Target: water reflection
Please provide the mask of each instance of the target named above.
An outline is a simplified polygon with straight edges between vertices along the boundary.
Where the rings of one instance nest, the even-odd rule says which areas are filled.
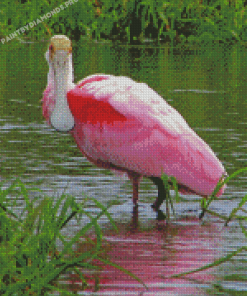
[[[102,268],[98,271],[85,271],[84,274],[88,281],[89,286],[86,290],[87,292],[94,291],[93,295],[200,295],[204,295],[204,289],[210,285],[216,278],[212,271],[204,271],[187,276],[181,279],[170,278],[172,275],[200,267],[213,261],[221,255],[222,241],[220,231],[215,224],[201,226],[197,218],[187,218],[168,225],[163,222],[150,222],[138,226],[137,224],[132,222],[128,224],[119,222],[117,225],[120,233],[116,233],[111,229],[105,230],[104,241],[104,258],[109,260],[123,267],[132,272],[142,280],[147,286],[148,290],[130,276],[112,267],[100,263],[96,264]],[[67,280],[70,290],[75,291],[80,291],[80,279],[75,275],[70,275]],[[85,250],[83,244],[78,245],[77,252]]]

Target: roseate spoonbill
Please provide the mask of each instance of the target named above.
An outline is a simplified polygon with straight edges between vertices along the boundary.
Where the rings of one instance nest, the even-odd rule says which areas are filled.
[[[223,166],[209,146],[191,129],[181,115],[160,96],[145,83],[138,83],[127,77],[99,74],[86,77],[77,84],[73,84],[72,45],[70,39],[63,35],[55,35],[51,40],[46,56],[49,65],[48,82],[43,99],[43,115],[51,126],[58,131],[71,133],[83,155],[96,166],[127,173],[133,185],[133,202],[136,206],[138,199],[138,186],[142,176],[151,179],[158,188],[158,197],[152,207],[157,211],[166,197],[166,192],[161,178],[162,172],[170,176],[176,177],[181,193],[194,193],[205,197],[211,194],[217,183],[226,173]],[[224,190],[223,186],[217,195],[221,195]]]

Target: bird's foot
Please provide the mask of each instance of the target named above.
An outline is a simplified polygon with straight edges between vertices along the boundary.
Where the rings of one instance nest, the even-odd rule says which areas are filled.
[[[205,212],[205,210],[202,210],[202,211],[199,216],[200,221],[204,216]]]
[[[160,210],[159,207],[156,206],[155,203],[151,205],[151,206],[156,213],[157,214],[157,218],[155,218],[159,221],[162,221],[166,219],[166,215],[163,213],[164,212]]]
[[[132,226],[136,229],[138,226],[138,205],[137,203],[133,205],[133,211],[132,222]]]
[[[166,215],[162,212],[164,211],[158,210],[156,211],[157,215],[157,219],[158,221],[162,221],[166,219]]]
[[[156,202],[151,205],[151,207],[155,210],[153,211],[158,211],[160,206],[160,204],[157,204]]]

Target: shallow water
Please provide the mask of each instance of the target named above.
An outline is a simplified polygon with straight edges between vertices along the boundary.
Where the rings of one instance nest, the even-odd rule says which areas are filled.
[[[95,273],[88,272],[90,287],[85,291],[77,293],[85,295],[150,295],[222,295],[219,286],[224,290],[224,295],[243,295],[247,293],[246,282],[246,252],[234,257],[231,262],[209,270],[187,276],[186,279],[170,279],[172,274],[197,268],[221,257],[246,244],[246,240],[237,222],[232,222],[226,228],[221,221],[206,214],[202,222],[198,220],[200,211],[198,203],[190,201],[192,197],[187,195],[185,201],[175,205],[176,220],[173,216],[169,225],[156,219],[156,215],[150,206],[157,194],[155,186],[146,178],[141,182],[138,222],[132,217],[133,207],[130,199],[132,188],[127,178],[114,175],[108,171],[94,167],[80,153],[70,135],[56,132],[45,123],[42,117],[41,104],[42,93],[46,85],[46,77],[48,69],[44,56],[47,44],[18,44],[13,42],[0,47],[2,79],[0,81],[1,112],[0,125],[1,179],[7,187],[17,176],[28,186],[37,186],[43,190],[44,194],[55,196],[64,192],[76,196],[79,203],[84,197],[83,193],[96,198],[105,205],[116,204],[109,209],[119,229],[119,233],[115,233],[106,217],[101,219],[107,252],[106,257],[128,269],[145,282],[150,290],[145,290],[142,285],[123,273],[107,266]],[[245,50],[233,48],[228,50],[218,49],[203,55],[192,52],[188,54],[182,53],[174,55],[169,54],[166,48],[122,47],[86,42],[74,47],[75,81],[94,73],[106,73],[129,76],[135,80],[146,82],[182,114],[192,128],[210,145],[224,165],[229,174],[246,166],[246,150],[247,144],[246,123],[245,76],[246,78]],[[227,215],[238,203],[241,197],[247,193],[246,174],[230,182],[223,198],[212,203],[211,208],[218,213]],[[80,291],[76,277],[68,275],[63,280],[72,290]],[[82,219],[79,225],[74,221],[68,229],[68,235],[88,221]],[[98,210],[89,204],[88,211],[95,214]],[[99,291],[93,292],[96,278]],[[235,200],[226,200],[232,196]]]
[[[71,291],[77,291],[80,295],[221,295],[224,288],[224,295],[228,295],[228,289],[240,293],[246,292],[247,288],[243,279],[246,275],[246,253],[240,253],[229,263],[225,263],[217,267],[185,276],[179,279],[171,277],[172,275],[195,269],[212,262],[246,244],[245,238],[236,222],[231,222],[228,227],[224,227],[223,223],[218,219],[206,214],[202,222],[197,218],[200,212],[199,204],[194,202],[179,203],[176,207],[177,219],[173,218],[169,223],[156,220],[156,215],[148,203],[140,203],[138,221],[132,213],[132,204],[130,200],[124,204],[112,206],[109,210],[116,223],[119,232],[117,233],[105,219],[101,218],[101,224],[103,228],[103,258],[111,261],[132,272],[145,283],[147,289],[140,283],[116,268],[95,262],[103,269],[96,271],[84,270],[84,275],[88,281],[88,287],[80,293],[81,283],[78,277],[72,273],[62,279],[59,283],[69,285]],[[227,201],[217,201],[210,208],[216,212],[227,215],[231,212]],[[68,233],[76,232],[80,225],[71,223]],[[83,242],[77,246],[76,253],[85,252],[85,245]],[[236,207],[238,201],[232,201],[231,206]],[[161,210],[165,210],[164,205]]]

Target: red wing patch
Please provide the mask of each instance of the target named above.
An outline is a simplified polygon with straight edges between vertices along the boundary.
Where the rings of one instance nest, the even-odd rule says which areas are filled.
[[[94,95],[87,93],[87,91],[82,88],[77,87],[67,92],[67,96],[69,107],[74,117],[84,123],[98,124],[97,123],[104,124],[102,123],[112,124],[117,121],[125,121],[127,120],[125,116],[113,108],[108,102],[95,99]]]

